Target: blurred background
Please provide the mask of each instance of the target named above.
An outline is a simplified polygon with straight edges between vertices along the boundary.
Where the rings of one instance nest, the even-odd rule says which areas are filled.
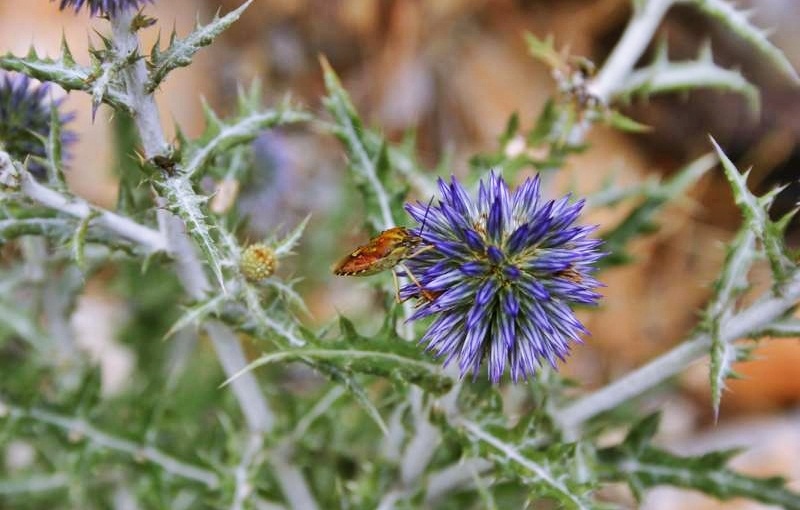
[[[260,79],[267,104],[289,95],[320,115],[323,84],[317,56],[325,54],[342,79],[364,119],[391,140],[400,142],[414,130],[420,163],[430,169],[447,160],[446,172],[465,173],[472,155],[497,150],[497,140],[512,112],[519,112],[523,128],[530,127],[555,88],[548,68],[529,57],[522,34],[553,35],[557,45],[601,64],[623,30],[631,12],[630,0],[257,0],[212,49],[201,51],[192,67],[175,72],[162,87],[159,102],[166,131],[173,134],[176,122],[189,136],[203,132],[202,97],[221,114],[232,110],[238,84]],[[775,214],[782,214],[798,203],[800,162],[800,93],[740,42],[689,9],[672,9],[659,35],[668,38],[671,59],[695,58],[702,43],[710,37],[717,63],[737,68],[762,91],[762,112],[755,116],[741,96],[707,92],[668,96],[627,106],[626,114],[655,128],[649,134],[625,135],[597,126],[589,136],[590,150],[571,158],[558,183],[585,192],[596,190],[611,172],[625,185],[653,176],[668,176],[709,149],[706,135],[713,134],[740,168],[754,167],[750,182],[760,193],[777,184],[792,183],[777,201]],[[647,361],[681,340],[695,325],[723,257],[722,242],[730,238],[741,220],[720,171],[709,174],[689,194],[659,217],[659,230],[634,244],[635,263],[606,270],[600,278],[606,285],[601,309],[582,316],[592,334],[563,369],[587,388],[598,386]],[[290,267],[280,269],[288,276],[303,275],[300,287],[311,309],[311,324],[324,324],[340,311],[349,316],[369,315],[376,301],[370,281],[332,277],[327,267],[367,237],[338,143],[315,126],[264,135],[253,144],[256,164],[253,187],[241,192],[240,206],[249,212],[252,239],[292,226],[310,212],[313,216],[302,248]],[[745,379],[731,382],[723,398],[720,424],[712,424],[706,361],[690,366],[677,383],[681,391],[651,402],[665,410],[663,443],[683,453],[738,445],[752,448],[732,465],[756,475],[783,474],[800,490],[800,342],[796,339],[765,342],[756,352],[756,359],[737,368]],[[84,55],[89,41],[108,29],[104,22],[57,10],[48,0],[0,1],[0,49],[24,54],[31,45],[54,56],[63,30],[75,56]],[[104,385],[125,385],[125,367],[135,363],[116,333],[138,304],[116,296],[102,272],[89,283],[72,328],[103,366]],[[110,208],[116,203],[112,120],[103,108],[92,124],[88,97],[72,94],[64,104],[78,115],[72,127],[81,135],[67,177],[75,193]],[[770,38],[800,70],[800,3],[795,0],[751,0],[757,25],[775,30]],[[195,21],[238,6],[241,0],[169,0],[147,9],[162,25],[186,34]],[[672,488],[650,492],[646,508],[758,508],[757,504],[720,503]],[[625,216],[630,204],[587,220],[609,226]],[[151,28],[144,33],[148,52],[159,33]],[[796,241],[800,228],[792,227],[788,235]]]

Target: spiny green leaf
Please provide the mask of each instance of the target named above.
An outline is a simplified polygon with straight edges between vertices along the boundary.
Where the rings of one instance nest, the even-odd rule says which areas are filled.
[[[545,64],[549,67],[554,69],[562,66],[562,56],[555,48],[553,35],[549,34],[545,39],[540,39],[531,33],[525,33],[525,39],[529,53],[535,58]]]
[[[241,282],[244,300],[249,312],[249,318],[254,322],[256,335],[270,339],[279,349],[297,348],[305,345],[306,341],[300,337],[293,322],[285,319],[282,314],[265,309],[262,304],[262,298],[257,288],[245,281]]]
[[[298,356],[294,358],[289,357],[284,361],[299,361],[315,369],[332,380],[343,385],[381,430],[384,434],[388,434],[388,429],[379,412],[368,396],[365,390],[356,378],[354,373],[342,364],[337,364],[328,360],[304,356]],[[259,363],[260,359],[251,363],[239,372],[230,377],[223,385],[229,384],[232,380],[253,369],[266,363]],[[305,336],[305,340],[299,340],[301,345],[307,342],[317,342],[317,337],[313,333],[301,327],[298,331]],[[303,350],[284,344],[281,340],[272,340],[282,350],[277,353],[286,352],[299,352]],[[258,327],[252,333],[259,334]],[[261,309],[259,303],[256,308]],[[285,339],[285,334],[280,336]]]
[[[56,83],[67,91],[80,90],[91,93],[95,72],[92,68],[77,65],[71,55],[62,48],[62,55],[57,59],[40,57],[32,47],[28,54],[24,57],[16,56],[10,53],[0,56],[0,69],[20,72],[37,79]],[[103,96],[103,101],[115,108],[130,111],[129,98],[125,93],[112,87],[108,87]]]
[[[745,227],[737,235],[730,245],[721,274],[715,285],[715,295],[708,307],[706,321],[712,341],[711,350],[710,378],[712,394],[712,402],[715,418],[718,418],[721,395],[725,385],[725,380],[732,374],[732,364],[740,358],[739,349],[736,345],[721,338],[720,333],[722,326],[733,314],[736,299],[748,288],[748,273],[757,256],[755,232]]]
[[[104,101],[109,92],[112,87],[112,83],[117,77],[120,70],[128,64],[127,59],[119,58],[113,58],[113,59],[100,62],[97,65],[97,70],[92,76],[90,91],[92,99],[92,119],[94,120],[97,111],[99,107]]]
[[[793,510],[800,509],[800,494],[789,491],[784,479],[779,477],[759,478],[742,475],[725,467],[731,458],[739,452],[735,450],[718,451],[692,457],[677,456],[648,444],[659,418],[651,416],[645,420],[646,426],[635,426],[622,444],[598,451],[599,473],[602,478],[609,481],[627,481],[634,493],[640,498],[644,490],[655,486],[666,485],[695,489],[723,500],[743,497]],[[644,428],[648,429],[646,433],[640,433]]]
[[[610,251],[611,255],[602,260],[601,264],[619,264],[626,257],[625,248],[628,242],[635,237],[652,230],[652,222],[655,215],[670,201],[684,196],[686,190],[715,165],[717,160],[713,154],[706,154],[687,165],[661,186],[654,187],[646,196],[643,202],[632,211],[628,215],[623,221],[612,230],[603,235],[606,249]]]
[[[389,171],[382,171],[376,166],[380,158],[381,146],[370,145],[362,123],[346,91],[342,86],[336,74],[326,59],[321,56],[320,61],[328,94],[323,101],[326,107],[333,117],[336,124],[333,131],[345,146],[350,160],[349,168],[366,204],[367,210],[367,220],[375,233],[396,225],[392,214],[391,199],[386,180],[389,176]]]
[[[333,364],[325,362],[326,363],[312,363],[312,365],[333,380],[343,384],[350,394],[355,398],[357,403],[363,408],[385,436],[389,434],[388,428],[379,411],[367,394],[363,387],[349,371],[341,369]]]
[[[88,215],[79,222],[71,241],[72,253],[73,258],[78,268],[82,270],[85,268],[85,248],[87,232],[91,221],[100,214],[96,211],[91,211]]]
[[[731,2],[724,0],[690,0],[690,3],[696,6],[703,12],[716,19],[732,32],[740,37],[756,49],[777,69],[794,83],[800,83],[800,78],[790,62],[781,50],[772,44],[768,39],[765,31],[753,25],[750,21],[748,12],[737,10]]]
[[[279,257],[285,256],[291,254],[294,247],[298,244],[301,237],[310,218],[310,213],[290,232],[280,241],[279,241],[275,247],[275,255]]]
[[[62,120],[57,102],[50,103],[50,127],[46,141],[44,145],[49,169],[48,176],[51,186],[57,189],[66,189],[66,182],[63,172]]]
[[[211,234],[212,227],[209,223],[206,215],[200,207],[207,201],[206,197],[200,196],[195,192],[189,179],[183,175],[166,179],[158,184],[164,190],[169,209],[184,221],[187,233],[194,239],[212,270],[221,288],[225,290],[225,283],[222,268],[229,264],[217,247],[216,243]]]
[[[12,218],[0,220],[0,245],[8,241],[24,235],[39,235],[51,237],[60,237],[69,236],[69,232],[74,228],[74,221],[66,218]]]
[[[329,347],[309,347],[265,354],[251,363],[239,373],[233,376],[232,379],[246,372],[265,365],[281,362],[288,362],[310,360],[320,361],[345,371],[393,378],[422,387],[431,392],[441,395],[452,387],[453,381],[443,374],[440,366],[421,360],[417,357],[409,355],[408,349],[398,348],[396,346],[408,346],[406,342],[397,341],[393,350],[387,350],[388,344],[384,343],[368,348],[367,346],[349,347],[345,344],[336,344]]]
[[[516,444],[505,440],[496,433],[488,430],[477,423],[461,418],[451,421],[451,425],[464,436],[465,440],[475,444],[483,455],[490,457],[500,467],[515,473],[538,495],[554,498],[566,508],[585,510],[595,508],[594,504],[589,500],[587,488],[576,482],[574,474],[568,471],[573,464],[566,460],[564,448],[550,454],[546,451],[539,452],[521,451]],[[563,447],[571,448],[570,444]]]
[[[190,326],[199,324],[206,318],[219,312],[221,306],[229,297],[221,293],[206,300],[202,301],[186,308],[185,312],[177,320],[164,335],[165,340],[169,338],[179,331]]]
[[[502,146],[506,146],[518,133],[520,128],[520,124],[519,113],[515,111],[510,117],[503,132],[499,138],[500,144]]]
[[[709,137],[714,148],[718,155],[721,162],[726,176],[731,186],[735,202],[743,213],[747,227],[753,231],[762,245],[770,263],[776,288],[786,279],[794,265],[788,254],[783,239],[783,233],[769,217],[767,212],[779,190],[774,190],[761,197],[757,197],[748,190],[746,181],[749,171],[741,174],[713,138]]]
[[[187,144],[182,151],[184,155],[184,173],[191,177],[201,170],[215,157],[224,153],[234,147],[251,141],[266,129],[281,125],[308,121],[311,117],[306,113],[289,105],[283,105],[275,109],[255,112],[245,112],[228,122],[224,122],[218,118],[211,108],[204,104],[204,109],[206,113],[206,128],[204,134],[197,140]]]
[[[651,131],[652,127],[638,122],[630,118],[615,110],[610,110],[603,118],[608,125],[623,132],[642,133]]]
[[[47,348],[51,342],[46,333],[42,330],[34,319],[27,311],[21,310],[17,303],[13,304],[0,300],[0,324],[11,330],[37,350],[43,353],[47,352]]]
[[[162,52],[157,44],[153,47],[148,65],[150,69],[149,77],[144,89],[148,93],[152,93],[173,69],[190,65],[193,57],[202,47],[210,45],[220,34],[236,21],[254,0],[246,0],[242,5],[222,17],[217,13],[212,21],[205,25],[196,24],[195,29],[186,38],[180,39],[173,33],[168,47]]]
[[[676,62],[669,61],[666,40],[662,40],[652,63],[631,73],[619,89],[614,91],[615,96],[624,100],[634,97],[647,97],[658,94],[686,91],[705,88],[739,93],[745,97],[752,112],[757,115],[760,110],[760,94],[758,88],[745,79],[739,71],[722,68],[714,64],[709,45],[704,46],[698,58],[694,61]]]
[[[277,295],[284,299],[288,305],[310,317],[311,313],[308,308],[303,298],[292,286],[297,280],[286,283],[273,276],[262,281],[261,284],[276,291]]]

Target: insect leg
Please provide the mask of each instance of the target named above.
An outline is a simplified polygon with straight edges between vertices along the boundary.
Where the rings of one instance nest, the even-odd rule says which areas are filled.
[[[399,280],[396,272],[394,268],[392,268],[391,272],[393,277],[393,281],[395,290],[395,299],[398,304],[403,302],[403,301],[400,296],[400,291]]]
[[[432,301],[435,299],[432,294],[425,290],[421,284],[418,280],[408,268],[404,263],[400,262],[398,266],[402,267],[409,278],[420,290],[421,295],[428,301]],[[398,292],[398,299],[399,297],[399,290]],[[395,279],[397,278],[395,273]],[[393,272],[394,275],[394,269]]]
[[[420,254],[431,249],[435,248],[435,246],[433,245],[426,245],[412,253],[406,257],[404,258],[409,259],[415,257]]]

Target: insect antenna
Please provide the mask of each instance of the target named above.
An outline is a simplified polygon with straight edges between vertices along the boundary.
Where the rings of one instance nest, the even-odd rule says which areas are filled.
[[[421,226],[418,232],[418,236],[421,237],[421,236],[424,231],[429,210],[431,206],[434,199],[434,195],[433,197],[432,195],[426,207],[422,222],[421,221]]]

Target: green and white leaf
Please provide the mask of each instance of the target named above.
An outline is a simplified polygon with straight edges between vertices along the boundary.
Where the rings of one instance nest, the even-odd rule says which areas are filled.
[[[69,237],[69,233],[73,230],[75,221],[67,218],[44,218],[34,217],[32,218],[10,218],[0,220],[0,245],[8,241],[24,235],[39,235],[51,237]]]
[[[42,353],[46,352],[50,342],[48,335],[43,331],[32,316],[28,313],[21,311],[17,303],[8,303],[0,299],[0,324],[2,324],[4,329],[9,329],[36,349]]]
[[[666,40],[662,40],[658,47],[654,61],[646,67],[638,69],[631,73],[619,89],[615,90],[615,96],[624,100],[634,97],[648,97],[653,95],[699,89],[712,89],[739,93],[745,97],[751,110],[757,114],[760,110],[760,94],[758,88],[745,79],[739,71],[726,69],[718,66],[714,63],[710,43],[703,46],[697,60],[681,62],[669,61]]]
[[[758,478],[740,474],[728,468],[726,463],[739,452],[734,450],[712,452],[699,456],[679,456],[651,446],[650,440],[659,420],[658,415],[652,415],[635,426],[622,444],[598,451],[597,455],[601,477],[608,481],[626,481],[639,500],[646,489],[658,486],[667,485],[698,490],[724,501],[739,497],[747,498],[767,504],[774,505],[790,510],[800,509],[800,494],[793,492],[787,487],[786,480],[780,477]]]
[[[387,179],[389,175],[388,157],[380,157],[386,150],[383,142],[377,147],[368,143],[365,129],[346,91],[342,86],[335,72],[323,56],[320,60],[323,70],[325,83],[328,94],[323,101],[325,106],[334,118],[335,125],[331,129],[344,145],[350,160],[348,166],[356,185],[360,190],[367,209],[367,220],[375,233],[396,225],[392,212],[391,194],[387,189]],[[378,163],[384,163],[382,168]]]
[[[265,365],[277,363],[310,360],[323,361],[344,371],[386,377],[417,385],[433,393],[442,394],[452,387],[453,381],[442,374],[441,367],[408,355],[406,352],[393,352],[385,350],[386,343],[372,349],[362,348],[351,348],[344,345],[338,345],[327,348],[310,347],[265,354],[247,366],[244,371],[249,371]],[[405,345],[408,343],[399,343],[396,345]]]
[[[45,57],[40,57],[32,46],[27,55],[23,57],[17,56],[10,53],[0,56],[0,69],[20,72],[39,80],[52,82],[57,84],[68,91],[79,90],[92,94],[92,87],[99,70],[77,64],[73,58],[65,42],[63,42],[60,58],[56,59]],[[102,101],[117,109],[130,111],[129,103],[130,99],[127,94],[113,87],[107,87],[103,96]]]
[[[295,309],[310,317],[311,314],[302,296],[294,289],[292,285],[295,281],[285,283],[274,276],[264,279],[261,284],[276,291],[279,296],[286,301],[286,303]]]
[[[116,57],[114,59],[98,62],[96,66],[97,70],[93,75],[90,88],[90,92],[92,99],[92,117],[94,118],[97,110],[102,103],[107,101],[104,99],[115,89],[113,81],[118,77],[120,70],[129,64],[128,59]]]
[[[742,228],[730,245],[721,274],[715,285],[715,295],[708,307],[706,315],[706,324],[709,329],[712,343],[711,348],[710,379],[712,394],[712,403],[715,417],[718,417],[721,396],[727,378],[735,375],[732,369],[733,363],[744,358],[746,352],[732,342],[725,341],[720,334],[722,327],[735,313],[735,301],[748,287],[748,276],[751,267],[758,256],[755,233],[748,228]]]
[[[79,221],[72,238],[71,245],[72,257],[79,269],[84,270],[86,265],[85,250],[87,233],[92,220],[96,218],[99,214],[97,211],[92,210],[87,216]]]
[[[460,417],[451,421],[451,425],[461,432],[467,441],[476,446],[483,456],[490,458],[502,469],[510,470],[523,480],[530,490],[534,491],[535,495],[553,498],[566,508],[585,510],[596,508],[595,504],[590,500],[587,488],[576,481],[569,468],[573,464],[563,456],[567,453],[562,447],[552,455],[545,451],[540,452],[522,451],[517,443],[506,440],[474,422]]]
[[[770,263],[776,287],[785,280],[794,266],[783,241],[785,221],[774,222],[769,218],[768,211],[776,196],[783,188],[777,188],[760,197],[751,193],[747,186],[748,171],[742,175],[726,155],[714,139],[710,137],[711,142],[720,159],[726,176],[731,186],[735,202],[742,212],[744,216],[746,226],[753,231],[761,243]]]
[[[229,298],[226,294],[220,293],[207,300],[195,304],[186,308],[186,310],[170,328],[164,336],[165,340],[171,337],[180,330],[193,326],[197,326],[209,317],[219,313],[223,303]]]
[[[453,386],[453,380],[444,374],[440,366],[429,362],[421,356],[419,349],[397,337],[391,320],[387,321],[381,329],[372,337],[365,337],[358,333],[352,323],[344,317],[340,317],[341,339],[334,341],[325,341],[317,340],[303,348],[291,347],[278,352],[264,354],[245,368],[242,373],[269,364],[294,361],[313,362],[312,366],[324,365],[346,374],[366,374],[386,377],[399,382],[414,384],[437,394],[445,393]]]
[[[221,120],[207,104],[203,103],[206,125],[203,135],[198,139],[188,144],[184,149],[183,166],[184,174],[191,177],[203,169],[217,156],[221,155],[236,146],[250,142],[265,130],[280,125],[309,121],[312,117],[306,113],[287,104],[271,110],[242,112],[235,118],[227,122]]]
[[[283,257],[292,254],[292,251],[299,242],[310,218],[310,213],[290,232],[281,240],[277,242],[274,250],[276,257]]]
[[[717,20],[733,33],[740,37],[757,50],[778,70],[795,84],[800,83],[800,78],[791,63],[780,49],[775,46],[769,41],[767,31],[757,27],[750,22],[750,12],[737,10],[733,3],[726,0],[689,0],[690,3],[706,14]]]
[[[57,105],[54,101],[50,106],[50,127],[47,138],[44,143],[46,156],[49,168],[48,177],[51,186],[62,191],[67,189],[66,181],[63,172],[62,122],[60,113]]]
[[[197,21],[194,29],[185,39],[178,38],[174,29],[171,35],[168,47],[164,50],[160,50],[158,41],[153,47],[148,64],[150,69],[148,81],[145,85],[145,92],[152,93],[172,70],[190,65],[193,57],[202,47],[209,46],[219,35],[236,21],[254,0],[246,0],[244,3],[221,18],[218,11],[210,23],[202,25]]]
[[[211,233],[212,226],[208,224],[207,216],[200,207],[208,201],[207,197],[199,195],[194,191],[191,181],[185,175],[169,178],[157,184],[162,188],[170,210],[184,221],[187,233],[195,240],[216,278],[221,289],[225,290],[225,282],[222,268],[230,265],[230,261],[225,259],[219,249]]]
[[[303,347],[307,342],[301,338],[293,322],[283,318],[273,318],[278,312],[273,313],[262,306],[262,299],[258,288],[245,281],[241,281],[242,296],[249,312],[248,317],[254,324],[255,334],[271,341],[280,349]]]

